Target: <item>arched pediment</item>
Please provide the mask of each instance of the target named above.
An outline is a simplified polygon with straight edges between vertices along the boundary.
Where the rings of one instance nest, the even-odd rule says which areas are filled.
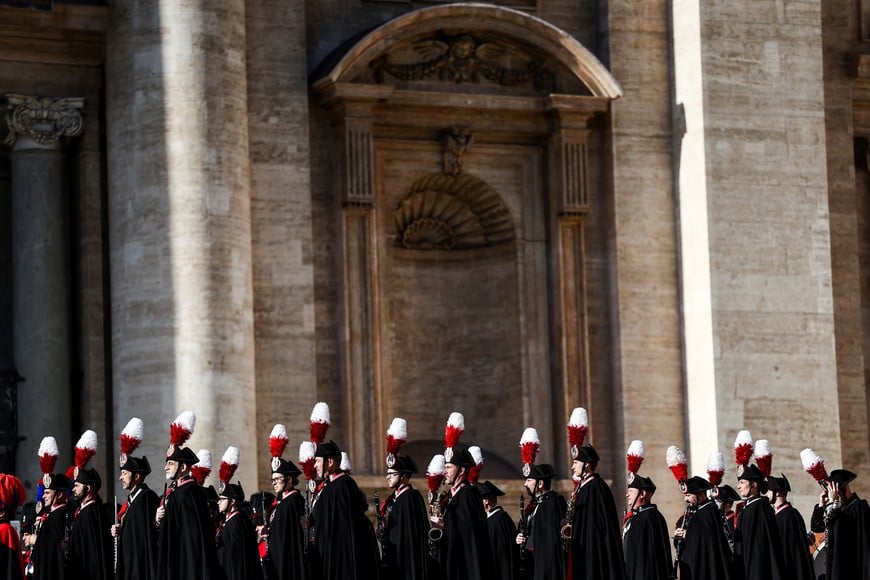
[[[345,51],[330,58],[324,72],[314,83],[315,91],[346,83],[374,85],[388,84],[411,90],[418,89],[432,91],[461,84],[474,85],[473,89],[463,88],[466,92],[493,92],[534,95],[564,94],[614,99],[622,95],[619,85],[600,61],[569,34],[538,18],[516,10],[484,4],[463,3],[427,8],[408,13],[374,29]]]

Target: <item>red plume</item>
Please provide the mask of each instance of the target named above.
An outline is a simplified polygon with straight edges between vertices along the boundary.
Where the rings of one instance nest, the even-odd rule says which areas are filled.
[[[753,443],[750,432],[747,430],[741,430],[737,435],[734,445],[735,459],[737,465],[747,465],[753,454]]]
[[[287,433],[286,428],[283,424],[276,424],[273,428],[271,432],[269,441],[271,457],[275,458],[277,457],[281,457],[288,444],[289,440]]]
[[[330,414],[328,405],[324,402],[319,402],[315,404],[310,417],[310,435],[311,441],[317,444],[323,443],[330,424]]]
[[[685,482],[688,478],[687,459],[685,453],[676,446],[670,446],[667,450],[666,456],[669,469],[671,470],[675,478],[679,482]]]

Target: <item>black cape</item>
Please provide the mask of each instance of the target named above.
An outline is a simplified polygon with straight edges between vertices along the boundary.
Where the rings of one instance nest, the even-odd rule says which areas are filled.
[[[96,500],[77,511],[71,526],[69,546],[68,572],[72,578],[86,580],[107,580],[113,576],[112,566],[113,556],[109,528],[110,524],[106,519],[102,501]]]
[[[65,539],[65,529],[67,522],[71,524],[72,513],[69,505],[65,505],[50,512],[40,526],[32,556],[35,580],[64,580],[67,570],[63,544]]]
[[[293,489],[290,493],[278,501],[270,515],[268,546],[270,577],[280,580],[303,580],[309,577],[306,559],[304,553],[307,541],[307,534],[301,526],[300,521],[305,512],[305,500],[298,490]]]
[[[496,506],[487,513],[487,525],[491,554],[493,561],[493,580],[513,580],[516,576],[517,563],[519,552],[519,547],[516,543],[517,529],[512,519],[501,506]]]
[[[627,580],[668,580],[672,570],[672,563],[668,527],[664,518],[657,508],[655,504],[649,504],[636,509],[631,517],[626,523],[624,529],[624,550],[627,576]]]
[[[333,580],[376,579],[379,574],[379,553],[373,527],[365,513],[368,508],[368,500],[350,476],[342,474],[323,486],[312,508],[311,517],[314,543],[309,552],[313,578]]]
[[[557,578],[565,578],[566,556],[561,544],[561,523],[565,515],[567,505],[565,499],[553,491],[549,491],[538,497],[528,519],[529,534],[526,541],[527,559],[526,569],[531,568],[531,577],[535,580],[545,580]]]
[[[427,555],[428,535],[430,527],[426,505],[420,493],[409,485],[397,497],[395,491],[386,499],[381,509],[384,519],[384,527],[382,539],[382,580],[424,580],[429,578],[429,564]]]
[[[215,538],[215,531],[210,517],[204,489],[188,478],[179,482],[178,487],[164,499],[165,515],[159,526],[158,564],[156,578],[163,580],[212,580],[220,577],[220,570],[217,564]]]
[[[568,564],[568,578],[572,580],[622,580],[625,576],[625,566],[622,547],[621,529],[612,493],[607,485],[598,474],[594,474],[591,480],[576,491],[574,509],[572,537],[569,547]]]
[[[449,498],[444,508],[443,518],[444,526],[444,558],[442,563],[445,570],[447,580],[475,580],[492,577],[492,563],[486,519],[481,496],[475,487],[464,483],[455,494]]]
[[[870,579],[870,509],[866,500],[860,499],[856,494],[839,509],[832,512],[828,524],[826,559],[827,580]]]
[[[744,580],[788,580],[788,576],[783,559],[781,549],[782,544],[772,507],[765,497],[758,496],[748,500],[738,516],[734,537],[735,543],[735,559],[737,566],[742,566]]]
[[[5,520],[0,523],[0,576],[9,580],[21,580],[23,577],[23,566],[21,550],[21,541],[15,529]]]
[[[120,521],[120,532],[118,538],[118,560],[116,577],[120,580],[151,580],[155,574],[157,563],[157,529],[154,523],[155,515],[159,502],[157,494],[143,483],[125,502],[126,507]]]
[[[256,532],[250,519],[244,514],[240,512],[234,512],[222,525],[217,536],[217,552],[218,562],[223,571],[224,577],[228,580],[262,580],[263,574],[260,564],[257,543]]]
[[[700,506],[683,525],[686,530],[686,536],[678,550],[679,554],[679,580],[736,580],[732,568],[732,555],[724,529],[727,524],[715,502],[709,500]]]
[[[804,520],[800,513],[788,503],[781,510],[775,513],[775,519],[779,532],[782,545],[782,551],[784,562],[787,568],[788,578],[796,580],[815,580],[815,575],[813,569],[812,560],[807,541],[807,532]]]

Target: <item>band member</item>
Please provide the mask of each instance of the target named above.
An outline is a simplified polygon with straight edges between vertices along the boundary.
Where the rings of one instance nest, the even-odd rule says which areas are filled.
[[[345,580],[359,578],[378,578],[379,571],[378,550],[373,527],[365,513],[368,508],[368,500],[349,474],[340,469],[341,450],[334,441],[318,444],[315,453],[315,466],[317,478],[323,482],[314,499],[308,524],[313,528],[312,534],[313,544],[310,553],[312,557],[313,576],[325,580]]]
[[[23,503],[26,497],[26,491],[20,479],[12,475],[6,474],[0,474],[0,576],[9,580],[21,580],[24,576],[24,562],[22,556],[22,547],[20,537],[10,522],[15,519],[16,512]]]
[[[156,493],[145,484],[145,479],[151,472],[151,467],[147,457],[126,456],[120,468],[119,480],[123,488],[128,491],[127,499],[121,506],[118,516],[119,524],[111,526],[111,535],[117,538],[118,551],[116,577],[120,580],[150,580],[155,574],[157,563],[157,529],[154,522],[159,499]]]
[[[477,490],[467,482],[467,471],[476,463],[466,448],[453,452],[445,463],[445,474],[444,483],[451,486],[445,506],[441,517],[429,517],[434,526],[443,527],[445,546],[442,563],[448,580],[477,580],[483,578],[489,578],[492,567],[488,533],[482,500]]]
[[[749,465],[738,469],[737,492],[747,500],[738,517],[734,538],[736,564],[742,567],[745,580],[776,580],[788,578],[781,552],[782,544],[773,511],[767,498],[761,495],[767,491],[766,479],[762,471],[755,465]]]
[[[272,466],[271,484],[275,494],[274,504],[267,518],[267,523],[258,530],[259,536],[266,541],[268,557],[265,563],[270,578],[281,580],[303,580],[309,577],[305,555],[307,540],[307,533],[300,524],[306,510],[305,499],[296,487],[301,471],[293,462],[280,458]]]
[[[159,528],[158,561],[156,577],[162,580],[185,580],[193,578],[208,580],[221,577],[217,564],[214,527],[210,519],[204,489],[195,482],[190,473],[191,467],[199,461],[196,455],[189,447],[174,447],[171,454],[167,456],[164,471],[169,484],[168,490],[156,512],[155,520]]]
[[[538,580],[560,579],[565,577],[565,553],[561,545],[561,531],[566,510],[566,501],[551,488],[553,479],[556,475],[553,466],[548,464],[531,464],[523,486],[530,499],[531,508],[526,525],[529,536],[523,536],[522,531],[516,536],[516,541],[525,551],[524,558],[527,562],[527,569],[531,569],[531,578]]]
[[[826,565],[826,580],[866,579],[870,577],[870,509],[866,500],[859,498],[850,486],[857,476],[854,472],[843,469],[838,469],[831,472],[813,514],[813,529],[827,530]]]
[[[103,580],[113,577],[111,568],[113,556],[110,546],[110,526],[103,508],[103,503],[98,494],[101,487],[101,478],[95,469],[80,469],[74,480],[73,489],[73,497],[77,506],[74,512],[74,518],[71,526],[68,567],[71,577],[84,579]]]
[[[218,500],[219,511],[223,516],[217,535],[217,551],[218,561],[224,573],[225,580],[261,580],[263,576],[259,560],[256,535],[253,525],[248,517],[240,511],[245,498],[241,483],[234,484],[228,483],[223,486],[223,491],[219,493]]]
[[[72,511],[68,501],[71,483],[63,473],[55,473],[47,476],[44,480],[46,486],[43,497],[43,519],[36,536],[32,557],[33,569],[33,579],[38,580],[64,580],[67,576],[67,567],[66,563],[69,540],[69,529],[72,519]]]
[[[713,488],[706,479],[694,475],[686,481],[683,488],[684,499],[687,506],[680,525],[675,531],[674,535],[677,546],[676,565],[681,580],[733,580],[739,577],[732,572],[732,553],[725,533],[723,517],[716,504],[706,493]]]
[[[382,546],[382,566],[381,579],[386,580],[408,580],[429,578],[427,547],[429,527],[428,515],[426,505],[421,495],[412,485],[410,481],[413,474],[419,472],[416,463],[409,456],[395,456],[391,466],[386,469],[386,481],[392,492],[379,507],[377,536]]]
[[[738,508],[742,508],[742,499],[733,487],[727,484],[719,487],[719,491],[716,500],[719,507],[729,525],[732,536],[734,531],[738,512]]]
[[[623,527],[624,548],[627,576],[627,580],[664,580],[669,579],[672,567],[669,532],[665,519],[651,500],[657,488],[651,479],[633,473],[627,485],[626,499],[627,503],[627,512]]]
[[[515,542],[517,534],[517,528],[509,514],[498,503],[498,498],[504,495],[503,491],[490,481],[486,481],[482,484],[478,484],[477,487],[482,499],[487,518],[487,526],[489,537],[490,549],[493,561],[493,578],[497,580],[512,580],[518,577],[517,571],[519,550]]]
[[[815,580],[811,556],[808,549],[806,525],[802,516],[788,501],[788,494],[790,490],[790,485],[785,475],[781,473],[781,477],[768,476],[769,500],[773,507],[776,522],[782,544],[783,560],[787,569],[787,577],[796,580]]]
[[[600,456],[592,446],[576,447],[576,455],[573,459],[572,472],[578,483],[573,494],[573,511],[571,539],[569,545],[568,564],[569,578],[573,580],[598,580],[623,579],[625,575],[625,565],[622,547],[621,530],[612,492],[607,484],[596,471]]]

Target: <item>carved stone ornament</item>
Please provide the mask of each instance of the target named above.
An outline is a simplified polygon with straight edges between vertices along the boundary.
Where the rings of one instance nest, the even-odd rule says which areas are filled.
[[[473,137],[469,128],[463,127],[452,127],[444,133],[443,146],[444,144],[443,157],[444,173],[450,175],[457,175],[462,172],[463,159],[468,150],[473,142]]]
[[[394,215],[397,244],[409,249],[424,250],[444,250],[465,249],[490,246],[511,241],[515,236],[511,215],[500,196],[484,182],[468,174],[450,175],[439,173],[419,179],[397,208]]]
[[[32,97],[17,95],[7,95],[5,101],[5,133],[2,138],[5,145],[12,146],[20,135],[27,135],[41,145],[53,145],[64,137],[75,137],[83,131],[83,118],[81,112],[83,98],[64,98]]]
[[[511,50],[499,43],[479,40],[469,34],[455,36],[442,35],[436,38],[415,42],[412,46],[412,61],[405,63],[394,63],[392,54],[384,54],[371,63],[376,83],[384,83],[385,73],[399,80],[420,81],[434,79],[459,83],[479,83],[483,78],[500,86],[510,87],[530,85],[540,92],[553,90],[554,75],[543,67],[540,61],[529,54],[517,59],[516,49]],[[522,59],[523,63],[520,68],[505,63]]]

